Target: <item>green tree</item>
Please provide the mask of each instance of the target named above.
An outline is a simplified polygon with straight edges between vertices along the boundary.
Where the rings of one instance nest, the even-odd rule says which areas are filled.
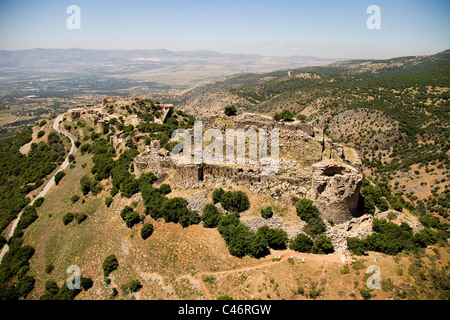
[[[235,106],[233,105],[229,105],[225,107],[224,110],[225,115],[230,116],[236,115],[237,114],[237,110]]]
[[[323,221],[320,217],[313,217],[308,220],[305,230],[307,234],[313,237],[314,237],[326,231],[326,226]]]
[[[255,258],[259,258],[265,256],[270,253],[267,247],[269,243],[268,243],[267,239],[262,235],[258,234],[257,235],[253,237],[249,244],[247,251],[247,253],[251,256]]]
[[[104,272],[104,276],[107,277],[108,277],[110,273],[117,269],[119,266],[119,264],[117,258],[116,259],[115,255],[110,255],[106,257],[102,265],[102,267]]]
[[[282,111],[280,115],[282,120],[287,121],[292,121],[294,117],[293,113],[288,110],[287,111],[286,109]]]
[[[201,218],[202,221],[204,222],[203,225],[206,228],[216,228],[221,218],[221,216],[218,210],[214,204],[209,203],[204,206],[203,211]]]
[[[58,184],[65,175],[66,175],[64,171],[59,171],[55,174],[54,181],[55,179],[55,184],[58,185]]]
[[[222,197],[224,193],[224,190],[222,188],[218,188],[214,190],[212,196],[213,203],[215,204],[220,202]]]
[[[192,224],[198,224],[201,220],[198,214],[187,208],[187,204],[188,204],[186,200],[182,198],[177,197],[175,198],[171,198],[166,200],[162,203],[161,210],[161,214],[164,218],[166,222],[170,222],[179,223],[184,227],[186,227]]]
[[[86,213],[78,213],[76,216],[76,220],[78,224],[80,224],[85,220],[86,220],[88,216],[87,215]]]
[[[243,192],[239,190],[240,191],[230,191],[224,192],[222,196],[221,195],[221,200],[220,202],[224,209],[228,211],[234,212],[238,212],[239,213],[249,209],[250,207],[250,203],[247,195]]]
[[[271,207],[269,206],[266,207],[262,209],[261,210],[261,215],[264,219],[268,219],[272,217],[273,216],[273,212]]]
[[[301,199],[297,202],[296,207],[297,214],[300,218],[302,220],[306,222],[307,222],[312,218],[320,217],[319,216],[319,211],[316,206],[315,206],[311,200],[304,198],[302,199]]]
[[[313,245],[313,240],[312,240],[306,235],[302,234],[298,234],[295,238],[291,239],[289,243],[289,248],[295,251],[300,252],[308,253],[311,252]]]
[[[74,214],[69,212],[68,214],[67,212],[67,214],[63,216],[62,220],[64,225],[68,225],[69,223],[73,221],[74,217]]]
[[[83,195],[87,195],[91,190],[91,181],[89,177],[85,175],[86,176],[81,177],[80,182],[81,188],[81,192],[82,190]]]
[[[140,191],[139,187],[139,183],[138,180],[135,179],[134,176],[130,176],[130,177],[121,183],[120,186],[121,195],[127,198],[129,198]]]
[[[139,280],[132,280],[126,284],[127,288],[132,292],[138,292],[142,287],[142,285]]]
[[[274,249],[279,250],[284,249],[286,248],[286,244],[288,240],[287,234],[284,230],[280,229],[272,229],[267,226],[263,226],[259,228],[258,229],[256,235],[261,235],[267,240],[268,244],[268,246]]]
[[[109,208],[113,201],[113,197],[106,197],[105,200],[105,205]]]
[[[144,240],[148,238],[152,235],[154,228],[152,224],[148,223],[145,223],[141,230],[141,236]]]
[[[139,218],[139,214],[133,210],[130,206],[125,206],[120,215],[123,220],[128,228],[131,228],[136,224],[140,222]]]
[[[80,282],[81,288],[85,291],[89,290],[93,286],[93,282],[91,278],[87,278],[81,277]]]
[[[331,239],[327,237],[324,235],[320,235],[314,242],[314,244],[312,250],[313,253],[326,254],[333,253],[334,251],[334,247],[331,242]]]

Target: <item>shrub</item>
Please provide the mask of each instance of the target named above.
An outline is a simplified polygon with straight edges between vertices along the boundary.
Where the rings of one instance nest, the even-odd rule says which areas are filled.
[[[278,121],[282,120],[281,119],[281,113],[277,113],[273,116],[273,120]]]
[[[73,195],[71,198],[71,202],[73,203],[77,202],[80,198],[78,195]]]
[[[37,137],[38,138],[40,138],[44,136],[45,132],[46,131],[41,130],[39,132],[38,130]]]
[[[319,211],[315,205],[313,204],[312,200],[311,200],[305,198],[301,199],[297,202],[296,207],[297,214],[300,218],[302,220],[306,222],[308,222],[310,219],[319,217]]]
[[[250,203],[248,197],[244,192],[240,191],[228,191],[223,193],[220,199],[220,202],[224,209],[228,211],[234,212],[238,212],[239,213],[249,209],[250,207]]]
[[[36,208],[41,206],[45,200],[45,198],[41,197],[38,198],[34,201],[33,206]]]
[[[320,217],[315,217],[313,218],[312,218],[308,221],[305,230],[306,228],[306,233],[311,236],[314,237],[326,231],[326,226],[323,221]]]
[[[438,239],[437,236],[437,232],[434,231],[428,228],[425,228],[421,230],[421,231],[414,235],[413,240],[414,244],[419,247],[425,248],[429,245],[434,244],[436,243]]]
[[[297,294],[301,294],[302,296],[305,292],[304,288],[302,287],[304,286],[299,286],[295,292]]]
[[[66,175],[64,171],[58,171],[55,175],[54,180],[55,178],[55,184],[58,185],[58,184],[62,178]]]
[[[371,291],[368,289],[359,289],[361,295],[364,300],[370,300],[372,298]]]
[[[88,217],[86,213],[78,213],[76,216],[76,220],[78,224],[82,223],[83,221],[87,219],[87,217]]]
[[[48,275],[49,274],[54,270],[54,266],[52,264],[48,264],[47,266],[46,264],[45,271]]]
[[[236,107],[233,105],[229,105],[224,108],[224,111],[225,115],[229,116],[236,115],[237,111]]]
[[[138,292],[142,287],[142,285],[139,280],[131,280],[131,281],[127,283],[126,287],[132,292]]]
[[[224,295],[217,297],[217,300],[233,300],[233,298],[227,295]]]
[[[268,219],[272,217],[273,216],[273,212],[271,207],[269,206],[266,207],[262,209],[261,210],[261,215],[264,219]]]
[[[214,204],[219,203],[224,193],[224,190],[222,188],[218,188],[213,191],[212,198]]]
[[[119,191],[118,187],[114,185],[113,185],[110,191],[111,198],[112,197],[114,197]]]
[[[109,208],[113,201],[113,198],[111,197],[106,197],[105,200],[105,205]]]
[[[152,224],[148,223],[145,223],[141,230],[141,236],[144,240],[148,238],[152,235],[154,228]]]
[[[73,154],[69,154],[68,159],[69,162],[73,162],[75,159],[74,155]]]
[[[284,120],[285,121],[292,121],[294,117],[293,113],[286,109],[281,112],[274,115],[273,118],[276,121]]]
[[[312,299],[316,299],[321,293],[321,291],[320,290],[312,289],[309,292],[309,297]]]
[[[14,234],[18,234],[21,232],[33,223],[38,217],[36,210],[34,206],[27,206],[23,211],[23,212],[20,218],[15,231]]]
[[[308,253],[311,252],[313,245],[313,241],[307,236],[303,234],[298,234],[295,238],[291,239],[289,243],[289,248],[295,251],[300,252]]]
[[[166,184],[162,184],[159,188],[159,191],[162,195],[166,195],[172,192],[172,190],[170,186],[171,185]]]
[[[277,250],[286,248],[286,244],[288,239],[287,234],[284,230],[280,229],[271,229],[267,226],[261,226],[257,231],[256,235],[262,235],[267,240],[268,244],[268,246],[272,248]]]
[[[187,208],[187,202],[185,199],[176,197],[178,198],[173,198],[165,200],[162,204],[160,213],[167,223],[168,222],[180,223],[184,228],[192,224],[198,224],[201,220],[197,213]]]
[[[84,143],[80,146],[80,150],[82,155],[86,152],[89,152],[92,146],[92,145],[88,143]]]
[[[89,290],[93,286],[93,282],[91,278],[87,278],[81,277],[80,282],[81,288],[85,291]]]
[[[341,274],[349,274],[350,272],[349,266],[347,264],[342,267],[344,268],[340,270]]]
[[[125,180],[120,184],[120,188],[121,194],[124,197],[129,198],[140,191],[139,184],[138,180],[134,179],[134,176],[130,176],[129,178]]]
[[[255,235],[257,236],[252,237],[252,239],[249,244],[247,249],[247,253],[251,256],[255,258],[259,258],[264,256],[268,254],[270,252],[269,251],[267,247],[269,243],[265,236],[264,236],[260,234]]]
[[[81,188],[81,192],[82,190],[83,195],[87,195],[91,190],[91,181],[89,177],[85,175],[86,176],[81,177],[80,182]]]
[[[348,237],[347,240],[347,247],[353,254],[358,255],[363,255],[366,249],[365,242],[364,240],[361,240],[357,238],[352,237]]]
[[[331,238],[329,238],[324,235],[320,235],[315,241],[312,250],[313,253],[326,254],[333,253],[334,251],[334,247],[331,242]]]
[[[106,257],[102,265],[103,270],[104,272],[104,276],[107,277],[111,274],[110,273],[117,269],[119,265],[117,258],[116,259],[115,255],[108,255],[110,256]]]
[[[67,214],[63,216],[62,220],[64,224],[64,225],[68,225],[69,223],[73,221],[74,217],[74,214],[69,212],[68,214],[67,212]]]
[[[120,215],[128,228],[131,228],[136,224],[140,222],[139,215],[137,212],[133,211],[133,209],[129,206],[127,206],[122,210]]]
[[[203,212],[201,218],[201,219],[204,223],[203,224],[204,227],[209,228],[216,228],[221,218],[221,216],[218,210],[214,204],[209,204],[204,205]]]
[[[281,119],[283,119],[285,121],[292,121],[294,117],[293,113],[290,111],[285,109],[285,110],[282,111],[280,115],[281,115]]]
[[[296,116],[297,120],[304,121],[308,118],[306,116],[302,114],[299,114]]]

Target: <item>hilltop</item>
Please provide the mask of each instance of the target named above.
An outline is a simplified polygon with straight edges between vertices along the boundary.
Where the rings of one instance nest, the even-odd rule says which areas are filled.
[[[9,223],[24,208],[17,230],[8,242],[10,248],[0,267],[0,285],[2,297],[36,299],[68,298],[73,299],[214,299],[225,296],[242,299],[448,299],[449,118],[448,111],[448,51],[434,56],[410,57],[379,61],[354,61],[334,63],[328,67],[283,70],[264,74],[239,74],[187,91],[176,106],[146,97],[104,97],[100,103],[81,105],[68,111],[59,129],[75,139],[76,150],[63,174],[42,200],[27,206],[29,200],[40,191],[67,153],[69,141],[52,131],[53,119],[41,122],[1,144],[3,187],[11,196],[0,199],[9,208],[8,215],[2,214],[3,236],[10,231]],[[247,160],[241,163],[203,163],[175,164],[170,154],[179,142],[170,138],[176,128],[194,137],[195,120],[203,119],[202,137],[208,129],[223,136],[229,130],[279,130],[279,167],[275,174],[268,175],[263,164]],[[80,267],[85,285],[80,292],[65,291],[66,269],[72,265]],[[383,270],[381,289],[367,290],[365,269],[373,263]],[[235,104],[237,113],[225,114],[224,107]],[[39,162],[45,163],[45,170],[33,172]],[[248,146],[261,143],[249,140]],[[203,148],[209,144],[205,137]]]

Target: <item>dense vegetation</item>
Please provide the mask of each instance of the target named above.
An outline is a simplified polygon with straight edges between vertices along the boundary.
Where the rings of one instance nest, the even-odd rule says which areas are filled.
[[[212,197],[214,203],[220,203],[224,209],[228,211],[233,212],[239,213],[249,209],[250,207],[250,203],[248,197],[244,192],[240,191],[225,191],[221,188],[219,188],[214,190]]]
[[[326,227],[321,217],[320,218],[320,213],[316,206],[315,206],[311,200],[303,198],[298,201],[296,205],[296,209],[297,213],[301,220],[305,221],[307,223],[306,228],[306,233],[312,237],[315,237],[323,233],[326,229]]]
[[[33,143],[28,154],[24,155],[19,152],[20,147],[31,140],[31,129],[26,129],[15,136],[0,144],[0,231],[4,230],[12,220],[16,218],[17,214],[25,207],[13,236],[7,242],[9,250],[5,255],[0,266],[0,300],[16,300],[22,297],[26,298],[34,287],[35,281],[34,277],[28,275],[29,267],[29,260],[34,253],[34,248],[28,245],[23,246],[23,233],[38,217],[36,208],[43,204],[44,198],[37,198],[33,206],[24,207],[31,201],[25,196],[31,191],[42,185],[45,178],[61,164],[64,159],[66,152],[62,139],[53,131],[47,137],[47,142]],[[2,247],[6,240],[3,236],[0,241]]]
[[[287,235],[282,229],[271,229],[266,226],[259,228],[256,233],[250,231],[248,227],[241,223],[237,214],[233,213],[222,217],[218,224],[217,229],[224,239],[228,247],[229,253],[240,258],[247,255],[257,258],[263,257],[269,253],[268,247],[275,249],[282,249],[286,248],[287,239]]]
[[[0,231],[4,230],[6,227],[30,201],[26,196],[31,191],[41,186],[44,182],[43,180],[62,163],[66,154],[63,142],[59,135],[54,132],[50,133],[47,138],[47,142],[33,143],[28,154],[24,155],[19,151],[20,147],[31,140],[31,129],[26,129],[15,136],[0,144]]]
[[[367,251],[373,251],[382,252],[387,254],[394,255],[404,250],[408,250],[413,251],[418,248],[423,248],[436,243],[439,241],[445,243],[450,235],[450,233],[444,230],[440,230],[436,231],[428,227],[426,227],[419,232],[413,235],[412,228],[406,223],[398,225],[385,219],[374,219],[373,224],[373,229],[374,233],[366,238],[361,240],[360,239],[351,237],[347,238],[347,247],[355,254],[360,255]]]
[[[24,210],[19,221],[16,229],[12,237],[7,242],[9,249],[7,253],[4,256],[0,266],[0,300],[16,300],[22,297],[25,298],[34,289],[35,280],[33,276],[27,274],[29,270],[29,260],[33,255],[35,250],[32,246],[28,245],[23,246],[23,231],[33,223],[38,217],[36,209],[38,207],[42,204],[42,201],[35,201],[34,206],[27,206]],[[6,244],[6,239],[2,241]]]
[[[326,254],[334,252],[334,247],[331,242],[331,239],[323,235],[319,235],[314,241],[306,235],[302,234],[298,234],[295,238],[291,239],[289,243],[289,248],[299,252],[321,254]]]

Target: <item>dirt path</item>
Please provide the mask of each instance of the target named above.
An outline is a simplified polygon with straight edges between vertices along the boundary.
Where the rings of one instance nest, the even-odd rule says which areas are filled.
[[[247,271],[268,267],[287,260],[291,257],[296,258],[308,260],[320,261],[325,263],[334,262],[348,263],[351,259],[343,254],[336,253],[325,255],[303,253],[299,253],[291,250],[283,250],[287,252],[280,254],[275,255],[280,256],[280,260],[266,260],[260,263],[250,266],[227,270],[218,271],[214,272],[203,271],[199,272],[194,276],[200,278],[198,279],[200,283],[206,299],[211,300],[212,298],[211,294],[207,286],[203,280],[203,275],[221,275]]]
[[[75,144],[75,138],[70,134],[59,129],[59,125],[63,119],[65,114],[59,114],[55,119],[53,125],[53,129],[69,138],[71,142],[71,148],[66,158],[60,167],[52,176],[40,193],[31,201],[29,205],[33,205],[35,200],[40,197],[44,197],[51,188],[55,184],[55,180],[54,178],[57,172],[61,171],[66,169],[69,164],[68,158],[70,154],[74,154],[76,149]],[[23,210],[18,214],[16,219],[12,222],[12,226],[8,235],[6,239],[9,240],[13,235],[22,214]],[[5,244],[0,253],[0,264],[3,258],[3,257],[9,249],[9,245]]]

